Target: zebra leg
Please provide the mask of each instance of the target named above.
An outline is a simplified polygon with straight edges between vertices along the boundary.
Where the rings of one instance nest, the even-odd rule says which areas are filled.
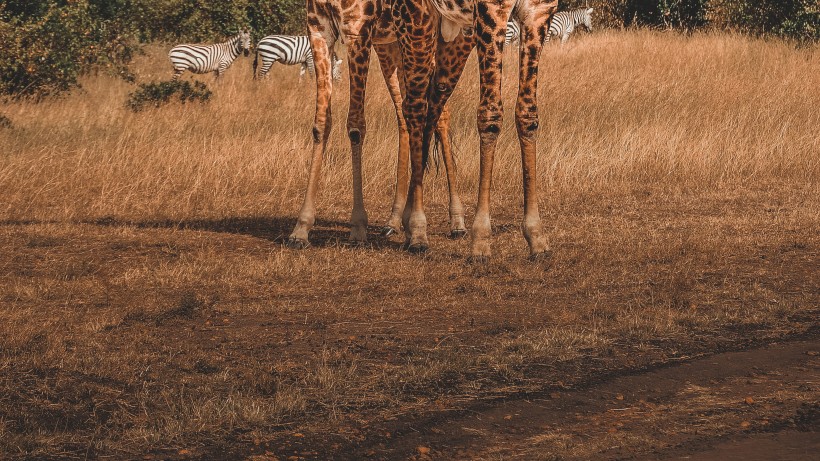
[[[382,231],[382,235],[389,236],[401,230],[402,217],[408,192],[409,182],[409,136],[406,123],[402,111],[402,102],[405,91],[399,73],[399,67],[401,63],[400,51],[397,42],[384,45],[375,45],[374,48],[379,59],[380,67],[394,105],[397,121],[399,142],[395,189],[391,215]]]
[[[436,68],[433,81],[435,85],[430,89],[429,106],[423,146],[424,152],[431,147],[433,126],[440,142],[448,183],[451,238],[459,238],[465,236],[467,232],[464,220],[464,209],[457,191],[455,167],[449,136],[450,115],[446,104],[460,78],[467,60],[474,46],[473,35],[466,37],[461,33],[451,42],[446,42],[440,38],[437,45],[436,58]]]
[[[269,72],[273,64],[273,61],[267,63],[263,61],[262,69],[261,70],[259,74],[258,78],[261,79],[267,78]]]
[[[521,150],[524,200],[524,215],[522,225],[523,234],[529,246],[530,257],[534,259],[550,253],[546,234],[543,229],[538,208],[538,194],[536,164],[536,146],[539,125],[537,101],[538,66],[544,38],[545,24],[549,23],[550,18],[557,8],[557,2],[548,2],[541,0],[530,0],[531,7],[530,14],[521,19],[521,29],[522,45],[520,49],[519,72],[519,88],[515,111],[516,126]]]
[[[571,25],[566,27],[563,33],[561,40],[561,44],[562,48],[563,46],[568,40],[570,36],[570,35],[574,30],[574,26]]]
[[[370,30],[365,30],[360,35],[350,36],[348,42],[350,94],[350,101],[347,124],[348,136],[350,140],[352,160],[353,194],[353,206],[351,218],[351,228],[350,239],[352,243],[362,244],[367,242],[367,227],[368,219],[363,200],[362,167],[362,146],[366,132],[366,123],[364,113],[364,103],[370,56],[371,43]],[[318,72],[318,62],[316,67]]]
[[[296,224],[286,243],[289,248],[300,249],[309,246],[309,232],[315,223],[315,205],[317,197],[323,157],[331,128],[331,104],[332,82],[330,70],[330,50],[333,46],[333,38],[315,30],[314,27],[321,27],[323,31],[331,31],[331,26],[329,18],[309,13],[309,17],[314,18],[316,26],[309,24],[311,45],[317,65],[317,78],[316,107],[312,132],[313,141],[312,156],[307,188]],[[313,3],[308,0],[308,7]]]

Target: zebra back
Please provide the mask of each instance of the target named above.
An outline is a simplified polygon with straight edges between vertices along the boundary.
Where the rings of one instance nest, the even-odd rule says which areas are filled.
[[[254,76],[256,77],[257,60],[261,60],[261,69],[258,75],[259,79],[264,77],[274,63],[293,65],[299,64],[308,69],[311,75],[314,75],[315,67],[310,42],[308,36],[270,35],[260,40],[257,46],[256,57],[254,64]],[[334,53],[332,59],[332,68],[331,72],[334,79],[340,79],[341,73],[340,61]]]
[[[505,37],[505,46],[511,43],[516,42],[520,40],[520,28],[516,21],[508,21],[507,25]]]
[[[551,21],[546,39],[549,42],[551,35],[560,36],[563,44],[568,39],[569,34],[573,32],[576,26],[583,25],[587,30],[592,31],[592,23],[591,16],[594,8],[580,8],[573,10],[560,12],[554,15]]]
[[[196,73],[204,73],[214,71],[220,74],[229,67],[244,49],[247,55],[250,44],[250,33],[244,30],[225,42],[207,45],[193,44],[185,44],[177,45],[169,51],[169,58],[175,71],[174,79],[178,78],[180,74],[186,70]]]

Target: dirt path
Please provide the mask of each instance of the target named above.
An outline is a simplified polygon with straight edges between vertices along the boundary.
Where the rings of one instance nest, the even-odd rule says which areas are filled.
[[[820,437],[817,433],[820,395],[820,339],[812,338],[795,342],[775,344],[747,351],[723,353],[642,373],[617,377],[580,390],[568,390],[526,400],[512,400],[424,425],[401,422],[382,428],[384,436],[331,454],[335,459],[533,459],[556,460],[583,459],[616,459],[791,460],[812,459],[820,450]]]

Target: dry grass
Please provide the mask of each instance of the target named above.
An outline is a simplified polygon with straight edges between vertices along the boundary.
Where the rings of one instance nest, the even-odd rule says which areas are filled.
[[[540,92],[543,118],[539,156],[539,172],[548,208],[569,194],[617,190],[623,182],[697,189],[772,181],[815,182],[820,166],[818,159],[820,104],[817,49],[796,51],[784,44],[754,41],[738,36],[697,35],[691,38],[642,32],[628,34],[609,32],[574,41],[565,52],[553,46],[545,53],[544,67],[556,71],[543,77]],[[59,101],[35,105],[13,105],[3,108],[18,129],[0,131],[5,154],[0,159],[0,181],[3,197],[0,219],[44,220],[93,219],[105,216],[131,220],[212,218],[254,216],[291,216],[297,208],[306,179],[314,91],[310,82],[298,85],[295,68],[276,68],[269,82],[252,83],[249,58],[234,65],[209,106],[181,106],[131,115],[123,105],[131,86],[104,78],[86,80],[85,90]],[[367,113],[369,122],[365,164],[365,191],[369,207],[380,218],[387,209],[392,179],[396,140],[393,110],[375,64]],[[453,129],[465,199],[473,200],[478,163],[475,117],[477,78],[473,61],[453,99]],[[344,130],[336,128],[329,149],[321,211],[350,202],[350,162]],[[516,139],[509,110],[494,181],[502,205],[519,204],[520,170]],[[168,77],[169,73],[162,49],[152,49],[138,66],[141,81]],[[347,85],[339,85],[334,99],[337,127],[343,125]],[[508,110],[514,105],[515,72],[506,72],[504,86]],[[431,203],[445,199],[442,180],[430,180]]]
[[[544,214],[556,254],[550,263],[527,262],[519,231],[520,169],[512,116],[507,117],[496,166],[496,258],[486,267],[465,266],[466,242],[446,240],[446,190],[442,175],[431,175],[427,183],[433,253],[421,259],[405,255],[392,242],[373,236],[374,249],[350,249],[336,243],[346,238],[350,198],[350,159],[342,127],[347,90],[341,87],[334,97],[336,115],[313,248],[297,253],[280,248],[279,239],[289,232],[305,186],[313,102],[312,83],[298,84],[296,68],[276,68],[270,81],[253,83],[247,58],[231,68],[208,105],[171,106],[134,115],[123,107],[130,85],[100,76],[86,80],[83,91],[53,102],[2,106],[14,128],[0,128],[0,319],[0,455],[41,457],[132,454],[188,448],[205,452],[279,439],[285,431],[328,431],[339,439],[356,440],[365,426],[403,415],[461,406],[485,397],[585,382],[597,375],[691,354],[809,331],[817,325],[820,206],[817,196],[820,161],[820,64],[817,49],[802,50],[737,36],[602,32],[547,50],[540,93],[543,111],[539,162]],[[389,211],[397,137],[387,93],[374,65],[367,109],[365,192],[372,224],[383,224]],[[453,130],[464,200],[473,204],[478,165],[475,114],[477,78],[473,61],[453,99]],[[137,65],[143,82],[171,75],[161,49],[152,49]],[[513,107],[514,79],[505,76],[507,108]]]

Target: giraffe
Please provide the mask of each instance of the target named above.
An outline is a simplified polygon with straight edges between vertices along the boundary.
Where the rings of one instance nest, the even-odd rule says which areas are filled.
[[[521,26],[519,84],[515,115],[521,153],[524,190],[524,216],[522,228],[532,259],[549,254],[549,248],[539,214],[535,158],[538,123],[537,90],[538,61],[550,18],[557,10],[557,0],[308,0],[308,25],[317,68],[317,106],[314,130],[314,154],[308,191],[299,220],[290,241],[298,246],[312,222],[312,213],[311,190],[314,196],[321,156],[322,142],[329,132],[329,47],[340,32],[349,41],[351,97],[348,127],[354,166],[354,201],[352,239],[359,239],[357,228],[363,231],[366,219],[361,196],[361,140],[364,133],[363,100],[370,43],[375,39],[382,49],[399,49],[400,84],[403,88],[402,112],[409,140],[411,174],[402,219],[407,251],[421,253],[428,250],[427,223],[423,208],[423,180],[427,155],[434,131],[448,119],[446,104],[459,79],[472,48],[477,47],[480,78],[480,103],[477,112],[477,121],[480,138],[480,171],[477,208],[472,229],[472,260],[483,263],[491,256],[490,198],[493,161],[503,116],[501,97],[502,54],[507,22],[514,15]]]
[[[409,183],[409,156],[410,142],[402,110],[405,88],[404,81],[400,78],[401,66],[400,51],[393,32],[389,9],[381,7],[384,0],[307,0],[308,29],[317,79],[316,109],[313,130],[313,149],[307,189],[297,222],[287,241],[288,247],[303,248],[309,245],[308,235],[315,221],[315,202],[317,197],[323,156],[331,127],[331,112],[330,101],[332,82],[329,70],[331,54],[337,39],[348,45],[350,85],[350,100],[347,127],[351,147],[353,171],[353,208],[351,219],[350,241],[359,244],[366,243],[368,218],[363,203],[361,162],[363,141],[365,136],[364,101],[371,46],[375,49],[386,84],[395,108],[399,134],[399,145],[395,187],[391,215],[382,231],[383,235],[390,236],[401,228]],[[447,177],[450,202],[449,210],[451,238],[461,238],[467,233],[464,217],[464,208],[457,192],[454,163],[449,138],[449,113],[445,107],[435,129],[439,140]]]

